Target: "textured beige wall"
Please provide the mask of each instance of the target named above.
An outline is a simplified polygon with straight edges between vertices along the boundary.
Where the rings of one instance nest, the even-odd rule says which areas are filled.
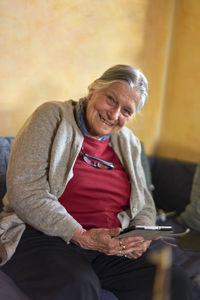
[[[88,84],[110,66],[119,63],[129,64],[142,69],[149,79],[149,99],[141,114],[127,124],[139,137],[144,143],[148,153],[157,153],[165,156],[169,155],[191,160],[199,160],[199,122],[197,118],[199,87],[196,83],[199,66],[199,36],[197,36],[199,25],[199,0],[72,0],[0,0],[0,135],[15,135],[25,120],[38,105],[48,100],[65,100],[71,98],[76,100],[86,94]],[[187,82],[183,80],[182,71],[191,70],[189,77],[190,91],[186,87]],[[186,94],[193,97],[192,109],[188,110],[185,105],[180,106],[183,100],[189,104]],[[176,119],[176,115],[170,112],[178,109],[180,120]],[[197,153],[192,158],[190,153]],[[170,113],[170,128],[168,119]],[[184,81],[184,90],[181,86]],[[188,127],[188,123],[192,131]]]
[[[0,135],[14,135],[27,117],[39,104],[46,101],[73,98],[77,99],[86,93],[88,84],[107,68],[114,64],[120,63],[135,64],[138,68],[137,58],[144,46],[144,35],[146,23],[146,11],[149,5],[147,0],[73,0],[14,0],[0,0],[0,25],[1,31],[0,48],[1,52],[0,61],[0,116],[1,124]]]
[[[158,147],[156,151],[159,155],[178,158],[191,161],[200,161],[200,0],[178,0],[176,5],[170,55],[166,85],[165,102],[164,100],[162,124]]]

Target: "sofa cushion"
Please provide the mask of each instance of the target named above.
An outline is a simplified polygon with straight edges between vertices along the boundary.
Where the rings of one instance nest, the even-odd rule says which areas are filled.
[[[100,295],[100,300],[118,300],[118,299],[114,294],[107,290],[102,289],[101,296]]]
[[[193,177],[196,167],[196,163],[188,162],[179,160],[160,157],[151,157],[150,161],[152,176],[152,181],[155,188],[153,195],[157,208],[160,208],[166,211],[176,211],[178,214],[182,212],[189,203],[190,196]]]
[[[7,171],[8,160],[11,148],[11,145],[14,138],[12,137],[0,137],[0,212],[2,209],[2,199],[4,195],[6,192],[6,169]]]
[[[1,271],[0,272],[0,299],[4,299],[15,300],[27,300],[30,299],[21,292],[21,291],[15,284],[6,274]]]
[[[191,228],[195,230],[200,231],[200,162],[199,162],[196,168],[192,184],[192,188],[190,198],[190,202],[186,207],[184,211],[182,212],[178,218],[178,221],[183,224],[185,224]]]

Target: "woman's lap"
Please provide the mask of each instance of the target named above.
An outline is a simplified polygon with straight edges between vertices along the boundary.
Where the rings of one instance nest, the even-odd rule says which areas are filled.
[[[31,299],[38,300],[46,300],[54,299],[59,300],[66,299],[67,294],[68,299],[91,300],[100,299],[101,290],[100,285],[105,289],[112,291],[120,300],[139,299],[137,300],[151,299],[152,289],[155,272],[155,267],[147,262],[145,255],[135,261],[124,257],[108,256],[98,252],[82,249],[72,244],[66,244],[62,239],[54,237],[50,237],[31,229],[27,229],[24,234],[15,254],[7,264],[2,268]],[[174,299],[190,299],[184,296],[187,294],[186,287],[188,283],[183,274],[181,278],[181,271],[174,266],[172,273],[172,282],[176,280],[176,285],[173,289]],[[181,280],[185,280],[185,288],[182,286],[178,287],[183,291],[183,297],[177,298],[179,292],[177,288]]]
[[[16,283],[31,299],[38,300],[56,299],[57,300],[66,299],[66,294],[71,299],[98,300],[100,297],[101,290],[99,281],[90,264],[77,253],[68,247],[66,243],[61,238],[50,237],[31,229],[27,229],[24,234],[20,242],[14,255],[8,263],[2,268],[3,272],[7,273]]]

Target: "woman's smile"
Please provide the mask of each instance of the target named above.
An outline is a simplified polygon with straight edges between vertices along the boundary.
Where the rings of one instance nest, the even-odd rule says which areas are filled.
[[[115,124],[108,122],[99,112],[99,116],[102,122],[107,125],[109,126],[113,126]]]

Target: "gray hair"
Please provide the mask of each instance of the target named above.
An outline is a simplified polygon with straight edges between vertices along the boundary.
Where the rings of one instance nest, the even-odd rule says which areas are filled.
[[[89,91],[101,89],[115,82],[119,82],[126,83],[132,88],[137,90],[140,94],[140,99],[137,105],[136,112],[140,111],[143,107],[147,99],[148,95],[147,91],[148,89],[148,83],[146,78],[143,73],[139,70],[132,67],[133,66],[118,64],[108,69],[98,78],[87,87]]]

